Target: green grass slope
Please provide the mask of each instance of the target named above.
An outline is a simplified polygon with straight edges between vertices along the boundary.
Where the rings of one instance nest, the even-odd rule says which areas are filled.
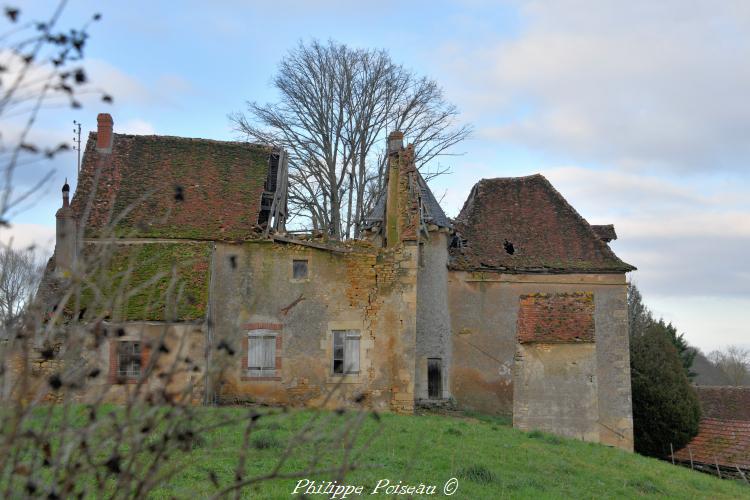
[[[450,478],[458,478],[458,489],[451,498],[464,499],[535,498],[623,498],[646,497],[673,498],[750,498],[750,488],[737,482],[725,481],[656,460],[599,445],[561,438],[537,432],[525,433],[512,429],[507,421],[479,416],[460,418],[435,415],[419,416],[382,415],[378,418],[366,417],[358,441],[361,445],[373,438],[359,461],[363,468],[349,473],[344,483],[364,487],[364,496],[371,498],[423,498],[418,495],[369,495],[381,479],[418,487],[420,483],[437,487],[434,497],[443,497],[443,487]],[[238,453],[243,444],[243,426],[217,428],[205,433],[199,444],[178,459],[183,461],[180,472],[155,494],[156,498],[202,498],[215,494],[216,490],[209,478],[212,473],[225,485],[234,477]],[[261,475],[269,472],[302,426],[312,418],[322,419],[324,427],[332,431],[344,425],[349,416],[326,412],[298,411],[265,416],[258,421],[258,427],[249,438],[247,475]],[[344,451],[340,443],[332,442],[323,431],[317,444],[309,443],[296,448],[281,471],[304,470],[314,453],[321,453],[321,465],[337,465]],[[292,494],[297,480],[276,479],[245,490],[243,498],[303,498]],[[239,408],[205,409],[202,416],[208,423],[221,417],[242,417],[248,410]],[[308,476],[310,480],[325,481],[334,480],[335,474],[320,477]],[[331,498],[324,495],[311,495],[305,498]]]

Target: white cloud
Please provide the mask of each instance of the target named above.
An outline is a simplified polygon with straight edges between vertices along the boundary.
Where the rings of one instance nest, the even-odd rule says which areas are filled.
[[[0,229],[0,243],[7,245],[11,244],[13,248],[22,250],[34,247],[36,252],[43,257],[48,257],[53,253],[55,242],[55,226],[35,224],[14,224],[9,228],[4,228]]]
[[[156,134],[154,126],[150,123],[141,119],[132,119],[120,124],[116,124],[115,129],[117,133],[133,134],[140,135],[152,135]]]
[[[463,108],[482,118],[479,133],[481,137],[522,144],[584,160],[594,160],[631,167],[659,166],[677,170],[739,169],[750,154],[750,145],[743,131],[750,129],[750,101],[747,97],[750,86],[750,37],[750,3],[745,1],[699,2],[634,0],[630,2],[570,0],[566,1],[521,3],[522,28],[516,39],[490,40],[486,47],[466,46],[452,41],[439,56],[452,74],[461,76],[458,93]]]

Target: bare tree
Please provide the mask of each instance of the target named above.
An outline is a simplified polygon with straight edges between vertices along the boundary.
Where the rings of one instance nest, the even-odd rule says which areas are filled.
[[[8,6],[3,11],[9,26],[0,30],[0,114],[3,136],[0,142],[0,226],[7,226],[12,212],[51,177],[51,170],[39,177],[36,183],[19,191],[14,179],[17,169],[52,157],[71,148],[65,142],[53,147],[43,147],[31,141],[32,128],[44,108],[64,107],[81,108],[80,94],[93,93],[99,94],[103,101],[111,102],[113,98],[99,90],[84,88],[89,79],[80,63],[87,40],[90,23],[100,20],[100,14],[95,14],[81,27],[76,29],[58,30],[57,25],[67,1],[60,0],[47,20],[25,20],[20,9]]]
[[[264,104],[249,101],[247,114],[235,113],[230,116],[237,130],[249,140],[282,146],[290,153],[290,174],[289,213],[308,229],[324,231],[332,238],[339,239],[359,236],[363,218],[382,191],[386,159],[384,152],[385,138],[390,130],[401,130],[415,146],[415,160],[421,169],[469,136],[471,127],[457,123],[458,109],[445,100],[442,90],[433,80],[418,77],[403,66],[395,64],[385,51],[356,49],[331,41],[325,44],[313,40],[308,44],[301,43],[282,60],[273,82],[280,95],[280,102]],[[448,170],[439,168],[424,176],[429,179]]]
[[[0,327],[4,330],[17,321],[20,317],[25,307],[29,302],[37,288],[43,272],[43,268],[38,262],[32,250],[20,251],[16,250],[9,246],[3,245],[0,249]]]
[[[728,377],[732,385],[737,386],[750,385],[750,350],[736,345],[731,345],[722,350],[715,350],[709,354],[709,360],[722,370]]]

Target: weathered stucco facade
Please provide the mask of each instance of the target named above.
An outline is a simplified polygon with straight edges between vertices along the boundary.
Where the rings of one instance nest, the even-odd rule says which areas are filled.
[[[386,186],[367,222],[363,240],[336,243],[319,237],[293,237],[284,232],[286,172],[285,153],[265,146],[112,134],[112,119],[105,116],[89,141],[77,194],[58,214],[58,248],[42,287],[60,282],[97,248],[114,247],[108,266],[120,269],[128,262],[135,265],[132,280],[152,296],[119,298],[88,307],[108,332],[105,340],[85,354],[109,374],[90,386],[109,389],[108,399],[124,400],[144,369],[185,365],[159,387],[164,398],[192,387],[192,398],[211,404],[253,403],[339,407],[357,403],[385,411],[412,412],[416,406],[454,406],[513,417],[514,425],[632,449],[625,273],[633,268],[619,260],[606,245],[615,235],[612,226],[589,226],[543,177],[483,180],[474,189],[457,219],[448,220],[416,167],[413,147],[402,147],[403,135],[395,131],[389,138]],[[150,205],[117,217],[146,182],[159,189]],[[143,270],[172,267],[173,282],[151,282]],[[176,294],[175,305],[153,300],[153,290]]]
[[[580,274],[544,275],[451,271],[449,281],[449,291],[453,341],[453,366],[451,386],[459,405],[481,411],[512,416],[515,426],[526,430],[537,429],[627,448],[632,448],[632,427],[627,326],[626,284],[623,275],[586,275]],[[519,342],[518,327],[522,297],[537,294],[582,294],[588,294],[592,301],[591,320],[595,326],[593,341],[561,341]],[[564,326],[573,334],[582,332],[583,328],[573,322]]]
[[[277,333],[277,354],[280,358],[273,374],[262,379],[248,375],[242,363],[216,359],[214,366],[227,367],[216,381],[216,397],[219,402],[228,403],[252,401],[270,403],[327,405],[335,408],[355,399],[366,399],[373,408],[400,411],[412,411],[414,402],[414,360],[416,333],[415,321],[417,257],[415,246],[406,245],[382,252],[365,245],[334,251],[293,244],[260,241],[236,245],[216,243],[210,305],[214,319],[212,335],[214,346],[225,340],[237,353],[242,351],[243,336],[255,329],[271,329]],[[359,373],[340,375],[332,374],[332,332],[339,330],[356,331],[360,334]],[[293,260],[305,260],[308,264],[308,276],[304,279],[294,279]],[[227,352],[215,354],[227,358]]]

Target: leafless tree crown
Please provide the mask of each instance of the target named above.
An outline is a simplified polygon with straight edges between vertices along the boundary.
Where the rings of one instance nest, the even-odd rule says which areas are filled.
[[[385,166],[385,138],[389,131],[401,130],[415,146],[415,161],[423,167],[469,136],[471,127],[457,123],[458,109],[445,100],[442,90],[434,81],[416,75],[402,66],[394,63],[385,51],[350,48],[341,43],[312,41],[308,44],[301,43],[282,60],[272,83],[281,96],[278,102],[265,104],[249,101],[247,113],[234,113],[230,117],[238,131],[249,140],[273,144],[285,148],[290,154],[289,213],[299,226],[315,231],[323,231],[335,239],[359,237],[363,218],[371,208],[382,191]],[[437,168],[434,172],[424,174],[427,180],[448,170]]]

